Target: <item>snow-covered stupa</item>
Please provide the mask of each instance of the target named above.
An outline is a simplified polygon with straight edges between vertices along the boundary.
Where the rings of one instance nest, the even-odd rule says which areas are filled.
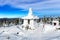
[[[32,8],[29,8],[29,11],[27,16],[21,18],[25,20],[24,21],[23,24],[25,28],[27,26],[33,29],[34,28],[36,27],[34,27],[35,23],[34,25],[34,19],[39,19],[39,17],[35,16],[31,13],[34,13],[32,12]]]

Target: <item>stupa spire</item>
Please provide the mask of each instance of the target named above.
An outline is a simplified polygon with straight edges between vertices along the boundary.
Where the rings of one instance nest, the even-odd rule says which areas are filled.
[[[32,15],[32,8],[29,8],[29,10],[28,15]]]

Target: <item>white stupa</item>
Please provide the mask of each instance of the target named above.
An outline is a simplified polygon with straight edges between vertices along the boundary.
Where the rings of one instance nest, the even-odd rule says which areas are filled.
[[[34,28],[34,19],[39,19],[39,17],[33,15],[32,12],[32,8],[29,8],[29,10],[28,15],[22,18],[23,20],[24,18],[24,23],[23,24],[25,27],[28,26],[32,28]],[[29,22],[29,23],[28,24],[28,22]]]

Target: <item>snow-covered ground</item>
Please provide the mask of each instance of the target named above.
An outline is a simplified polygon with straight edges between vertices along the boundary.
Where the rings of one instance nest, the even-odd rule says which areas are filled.
[[[17,25],[9,27],[0,27],[0,40],[60,40],[60,30],[56,30],[54,27],[54,26],[47,24],[46,24],[44,29],[42,25],[44,24],[40,24],[39,27],[38,27],[34,30],[23,30],[22,31],[21,26]],[[55,29],[52,29],[53,28]]]

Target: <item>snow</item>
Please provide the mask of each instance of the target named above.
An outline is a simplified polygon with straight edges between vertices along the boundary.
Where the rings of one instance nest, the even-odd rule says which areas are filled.
[[[43,27],[43,24],[41,23],[38,28],[37,26],[35,30],[24,30],[20,27],[23,27],[20,25],[16,25],[9,27],[0,27],[0,40],[60,40],[60,30],[56,30],[55,26],[47,24],[44,25],[44,29]]]
[[[29,8],[29,11],[27,16],[21,18],[24,19],[39,19],[39,17],[33,15],[32,8]]]

